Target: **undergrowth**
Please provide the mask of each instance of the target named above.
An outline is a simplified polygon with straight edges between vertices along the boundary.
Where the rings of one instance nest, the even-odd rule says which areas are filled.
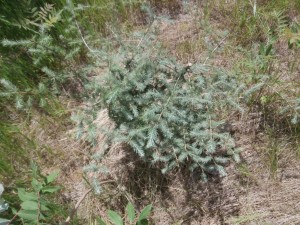
[[[239,89],[235,81],[221,71],[208,70],[205,66],[200,64],[188,65],[181,65],[162,53],[153,51],[149,46],[154,44],[145,37],[146,42],[135,48],[131,46],[122,46],[109,60],[110,70],[103,82],[99,81],[99,87],[93,93],[94,98],[91,104],[90,113],[92,118],[97,115],[98,105],[107,109],[110,119],[116,124],[113,132],[107,135],[112,136],[113,144],[120,142],[127,143],[137,155],[146,161],[163,165],[161,172],[165,173],[176,167],[186,165],[192,171],[198,169],[202,177],[207,180],[206,174],[214,174],[227,175],[222,165],[229,162],[231,158],[239,162],[238,152],[233,140],[228,133],[222,132],[219,127],[225,122],[217,119],[217,112],[229,106],[240,108],[235,101],[234,93],[238,95]],[[97,127],[93,127],[93,122],[83,120],[78,123],[86,123],[90,126],[87,130],[87,138],[91,139],[97,136]]]
[[[84,136],[86,141],[95,145],[100,132],[107,134],[108,142],[101,149],[102,153],[91,156],[93,164],[88,167],[92,172],[103,172],[102,159],[115,144],[120,143],[127,145],[125,149],[133,151],[137,159],[141,159],[153,167],[158,167],[164,173],[176,168],[188,169],[206,180],[212,176],[226,175],[226,167],[230,161],[239,161],[239,152],[233,136],[221,127],[233,119],[228,115],[236,113],[244,117],[254,112],[261,115],[259,129],[268,139],[263,156],[272,178],[276,179],[283,156],[287,152],[281,150],[287,141],[299,157],[300,111],[300,98],[298,72],[300,37],[299,15],[300,5],[298,0],[286,1],[216,1],[196,2],[204,11],[195,10],[197,21],[193,21],[195,28],[204,31],[204,38],[199,34],[194,40],[184,37],[176,47],[175,54],[183,61],[194,60],[192,64],[184,64],[164,53],[152,30],[156,13],[166,13],[172,19],[163,21],[169,23],[181,13],[187,13],[187,3],[175,0],[157,1],[108,1],[104,0],[70,1],[22,1],[5,1],[1,4],[0,31],[0,109],[0,179],[8,188],[4,196],[11,206],[17,205],[14,191],[21,187],[29,188],[31,192],[19,189],[28,194],[43,195],[50,182],[48,178],[42,175],[35,176],[30,189],[27,184],[31,178],[26,174],[32,157],[40,157],[36,147],[35,138],[29,137],[24,131],[36,113],[52,117],[58,123],[62,123],[68,114],[60,103],[62,96],[87,104],[82,114],[77,117],[79,124],[79,136]],[[213,55],[219,53],[228,58],[233,50],[241,56],[230,68],[219,69],[209,66]],[[114,126],[113,130],[97,127],[95,123],[100,109],[106,109]],[[21,211],[45,207],[44,212],[52,208],[35,197],[29,206],[22,198]],[[64,219],[55,206],[53,216],[45,219],[51,223]],[[110,211],[110,220],[115,223],[123,224],[121,216]],[[128,212],[130,222],[142,223],[139,219],[133,219],[132,208]],[[203,62],[194,62],[200,59],[202,50],[209,54]],[[98,72],[107,67],[109,72],[100,79]],[[41,212],[34,215],[34,224],[45,215]],[[27,219],[20,213],[14,212],[19,218],[16,223]],[[241,169],[245,176],[249,176],[247,167]],[[145,32],[136,32],[137,28],[145,28]],[[187,26],[184,31],[188,33],[191,27]],[[217,21],[219,26],[209,26]]]
[[[64,209],[54,202],[53,194],[57,193],[62,187],[52,185],[57,178],[59,173],[55,171],[46,176],[41,173],[35,163],[31,163],[31,187],[27,187],[21,184],[17,189],[17,196],[19,197],[13,199],[12,197],[5,194],[5,192],[3,196],[6,201],[0,200],[4,202],[0,206],[4,206],[4,210],[9,212],[4,215],[7,219],[0,224],[13,224],[17,223],[28,224],[41,224],[46,222],[57,223],[63,215]],[[3,193],[4,189],[2,184],[0,184],[0,188],[3,188],[0,191],[0,195]]]
[[[287,151],[282,151],[280,146],[290,149],[297,155],[299,132],[299,84],[295,64],[298,60],[299,49],[298,45],[299,41],[299,1],[239,1],[232,2],[230,7],[223,3],[214,8],[209,8],[210,18],[212,21],[217,13],[222,14],[223,19],[222,23],[227,24],[231,34],[230,40],[230,44],[238,45],[235,49],[241,57],[231,70],[236,74],[237,78],[247,86],[251,91],[250,97],[247,102],[248,113],[257,113],[261,115],[259,128],[268,138],[267,147],[263,148],[266,156],[263,160],[267,162],[270,170],[270,175],[275,179],[279,164],[280,159],[284,159],[286,154],[292,154]]]

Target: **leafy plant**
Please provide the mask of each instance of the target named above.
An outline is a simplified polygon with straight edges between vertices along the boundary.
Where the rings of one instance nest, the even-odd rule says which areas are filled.
[[[34,104],[41,107],[45,107],[46,106],[48,97],[47,98],[47,93],[49,94],[44,84],[43,83],[39,83],[38,88],[36,89],[27,88],[26,90],[22,91],[15,85],[8,80],[4,79],[3,78],[0,82],[1,86],[3,87],[3,91],[0,92],[1,97],[14,100],[16,109],[21,110],[29,110]],[[35,101],[38,99],[38,102]],[[35,97],[39,96],[39,98]]]
[[[13,210],[18,217],[22,219],[23,223],[30,225],[31,224],[39,224],[47,220],[47,219],[51,213],[53,204],[47,200],[47,195],[56,193],[60,190],[60,186],[53,186],[53,183],[56,179],[59,173],[55,171],[51,173],[47,176],[43,176],[39,171],[36,165],[33,163],[33,176],[31,184],[32,189],[33,190],[29,191],[24,188],[18,188],[18,196],[21,201],[20,207],[22,208],[19,211]]]
[[[152,205],[148,205],[143,209],[139,215],[140,216],[136,215],[136,210],[135,210],[133,205],[129,202],[126,207],[126,211],[128,224],[137,225],[147,225],[148,223],[148,218],[150,215],[152,209]],[[122,225],[127,224],[125,218],[123,219],[117,212],[110,210],[109,210],[107,214],[111,223],[115,225]],[[98,220],[99,225],[106,225],[106,224],[100,217]]]
[[[231,106],[239,108],[233,96],[239,92],[238,87],[234,80],[221,71],[216,71],[200,64],[188,65],[183,65],[170,58],[160,51],[158,52],[152,51],[152,42],[148,41],[140,46],[122,46],[109,62],[110,66],[110,71],[101,83],[101,87],[95,89],[92,95],[91,121],[96,116],[99,107],[108,109],[109,118],[116,123],[113,134],[109,134],[113,143],[127,143],[139,157],[148,162],[164,165],[161,172],[165,173],[179,166],[186,166],[193,172],[196,168],[205,180],[208,174],[218,174],[222,176],[227,175],[223,166],[232,159],[239,161],[238,150],[233,139],[229,133],[223,132],[220,128],[224,121],[218,119],[217,112],[227,107]],[[81,118],[81,123],[89,124],[88,136],[95,137],[96,130],[92,121],[88,122]]]
[[[82,43],[79,37],[78,29],[75,25],[72,14],[67,6],[57,12],[53,5],[45,4],[45,6],[39,9],[33,8],[30,17],[25,19],[28,21],[28,26],[33,32],[32,36],[27,39],[16,40],[2,39],[2,45],[7,49],[17,49],[22,54],[24,54],[24,49],[35,69],[35,73],[42,74],[43,79],[38,79],[39,83],[39,91],[43,87],[43,91],[50,89],[49,93],[54,94],[59,94],[62,88],[66,88],[66,85],[73,83],[80,86],[84,79],[85,73],[77,68],[72,70],[70,65],[74,64],[76,58],[82,50]],[[19,92],[27,94],[31,92],[27,90]],[[45,103],[45,98],[40,98],[40,102]]]

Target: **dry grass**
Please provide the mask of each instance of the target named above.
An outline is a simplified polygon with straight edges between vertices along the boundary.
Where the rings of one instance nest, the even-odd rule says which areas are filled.
[[[177,170],[163,177],[158,168],[149,166],[141,161],[124,145],[113,146],[101,163],[109,168],[109,174],[102,174],[86,173],[87,179],[97,175],[99,180],[114,179],[114,183],[103,185],[103,193],[99,196],[89,195],[80,206],[78,213],[81,217],[88,219],[95,215],[105,217],[108,208],[122,212],[128,201],[133,202],[138,209],[150,203],[154,204],[154,211],[152,218],[152,224],[162,225],[171,224],[196,224],[200,225],[237,224],[274,224],[278,225],[293,224],[300,224],[300,174],[299,160],[296,155],[295,147],[289,139],[276,141],[263,133],[262,126],[265,122],[262,113],[255,109],[250,113],[241,117],[233,115],[231,119],[238,145],[244,149],[242,153],[243,163],[237,166],[232,165],[227,168],[229,176],[223,179],[211,178],[210,182],[204,183],[200,180],[197,173],[191,174],[184,170]],[[161,22],[159,38],[170,52],[183,62],[206,62],[223,69],[232,70],[238,60],[244,59],[243,53],[235,52],[234,40],[225,38],[224,30],[220,29],[218,21],[222,20],[222,14],[214,17],[210,25],[201,24],[199,21],[204,18],[206,13],[199,11],[194,14],[182,14],[172,23]],[[40,117],[32,121],[30,135],[39,140],[41,152],[40,162],[46,164],[49,171],[58,168],[62,170],[61,182],[65,187],[63,194],[66,201],[75,203],[87,189],[86,183],[83,179],[82,167],[92,162],[89,156],[100,150],[74,139],[74,124],[69,123],[64,127],[49,118],[46,127],[42,126]],[[283,79],[288,79],[284,71],[288,70],[287,62],[291,61],[291,57],[279,42],[277,48],[282,60],[278,72],[284,74]],[[105,111],[101,111],[95,123],[100,127],[106,126],[113,127]],[[274,147],[278,148],[275,153],[278,160],[275,171],[270,170],[270,156]],[[106,139],[105,135],[98,135],[98,142],[101,148],[104,144]],[[84,107],[74,104],[69,106],[71,111]],[[299,69],[295,67],[293,75],[288,78],[295,79]],[[216,48],[213,54],[209,54]],[[48,154],[51,149],[52,153]]]
[[[263,133],[262,127],[265,123],[262,113],[256,109],[246,116],[238,117],[233,115],[232,119],[235,132],[235,137],[238,141],[238,145],[244,149],[242,156],[244,162],[240,165],[227,167],[229,176],[223,179],[212,179],[207,184],[198,179],[197,173],[191,174],[183,170],[177,170],[163,177],[158,169],[145,164],[137,159],[125,145],[114,146],[102,163],[108,167],[111,172],[107,175],[98,175],[100,180],[114,179],[116,183],[104,186],[104,193],[99,196],[89,197],[81,207],[81,215],[95,214],[105,217],[105,211],[109,208],[122,212],[127,202],[131,201],[140,209],[151,202],[154,206],[154,211],[151,223],[160,225],[171,224],[215,224],[276,224],[280,225],[291,224],[300,224],[300,211],[299,206],[300,193],[298,189],[300,183],[299,168],[299,161],[295,154],[294,145],[285,140],[275,146],[278,150],[278,154],[275,171],[270,170],[270,155],[273,150],[272,138]],[[234,40],[224,38],[224,34],[217,23],[222,19],[218,16],[213,19],[214,23],[207,26],[194,22],[206,15],[196,12],[200,14],[182,14],[172,23],[161,22],[159,38],[170,52],[183,62],[204,62],[209,56],[209,62],[218,67],[229,70],[234,68],[238,60],[244,59],[243,53],[235,52]],[[97,124],[101,127],[110,124],[106,113],[101,111]],[[282,66],[291,59],[283,60],[284,56],[288,56],[285,49],[281,49]],[[99,143],[105,141],[105,136],[99,136]],[[213,55],[208,54],[218,46]],[[279,43],[278,50],[283,47]],[[208,46],[206,40],[212,44]],[[287,68],[276,64],[280,68]]]
[[[249,145],[248,149],[246,148],[242,155],[247,169],[239,170],[241,176],[239,180],[240,182],[241,191],[239,194],[240,210],[239,215],[228,219],[229,224],[276,224],[280,225],[289,224],[300,224],[299,209],[299,203],[300,193],[297,187],[300,185],[299,166],[299,161],[295,156],[295,152],[287,146],[281,146],[282,155],[279,157],[278,166],[275,177],[273,176],[269,166],[267,164],[265,146],[268,144],[261,141],[253,146],[253,144]],[[253,143],[253,140],[248,140],[248,143]]]
[[[165,22],[161,22],[160,27],[160,34],[159,38],[163,43],[165,48],[167,48],[174,56],[180,60],[184,61],[185,63],[189,62],[200,61],[202,60],[198,58],[203,55],[201,54],[195,55],[204,48],[204,43],[202,43],[202,39],[200,37],[201,33],[203,33],[194,23],[194,18],[190,15],[180,15],[178,20],[172,23]]]
[[[90,155],[91,147],[83,142],[75,139],[74,124],[69,118],[72,111],[76,110],[78,103],[70,101],[69,99],[62,99],[62,102],[67,103],[64,106],[66,110],[61,115],[53,116],[34,111],[32,111],[29,124],[26,123],[20,124],[21,132],[34,142],[34,147],[30,153],[30,159],[35,160],[41,169],[43,174],[47,174],[55,170],[59,170],[60,172],[58,182],[64,188],[61,192],[59,198],[62,204],[72,207],[73,202],[75,203],[86,189],[86,185],[83,179],[82,167],[90,160],[89,155]]]
[[[103,195],[93,199],[87,199],[83,207],[84,211],[105,217],[105,212],[109,207],[121,212],[128,201],[132,202],[140,209],[145,205],[151,203],[155,206],[152,220],[153,224],[235,224],[299,224],[299,201],[300,194],[297,188],[300,181],[298,161],[289,146],[280,146],[287,148],[284,150],[285,156],[280,158],[276,178],[272,177],[270,169],[265,160],[266,152],[264,148],[270,139],[264,139],[258,125],[261,121],[252,116],[234,124],[235,130],[239,130],[236,136],[239,145],[245,149],[242,155],[244,168],[232,166],[228,167],[229,176],[223,179],[212,179],[207,183],[203,183],[195,173],[191,174],[183,170],[177,170],[162,178],[159,169],[147,165],[137,159],[126,146],[115,146],[102,163],[110,169],[110,174],[106,176],[100,176],[99,179],[104,180],[113,178],[117,183],[105,188]],[[104,111],[98,121],[101,126],[109,123]],[[251,124],[252,129],[248,130],[246,124]],[[260,136],[262,140],[255,140]]]
[[[103,161],[110,171],[109,175],[99,175],[100,180],[114,179],[116,183],[104,186],[104,192],[99,196],[89,196],[81,206],[80,214],[85,216],[93,214],[105,217],[106,209],[111,208],[122,212],[127,201],[132,201],[140,210],[145,204],[153,203],[154,209],[152,220],[153,224],[233,224],[299,224],[299,201],[300,194],[298,190],[300,180],[298,160],[291,155],[294,151],[287,151],[290,155],[289,159],[295,159],[289,164],[284,164],[285,158],[279,164],[277,180],[272,178],[269,168],[264,161],[264,153],[259,146],[265,146],[263,139],[254,144],[259,130],[254,135],[253,130],[244,131],[244,135],[239,135],[239,145],[245,149],[242,154],[244,166],[248,168],[246,173],[232,166],[228,168],[229,176],[223,179],[213,179],[208,183],[201,182],[196,174],[190,174],[185,171],[175,171],[163,178],[159,170],[148,166],[140,161],[136,161],[136,156],[123,146],[115,146]],[[109,123],[104,111],[98,121],[101,126]],[[75,190],[79,193],[84,193],[84,186],[81,181],[80,189]]]

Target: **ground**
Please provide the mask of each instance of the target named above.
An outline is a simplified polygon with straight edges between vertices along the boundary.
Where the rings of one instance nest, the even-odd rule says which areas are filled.
[[[268,158],[271,158],[272,141],[265,136],[261,128],[261,116],[254,111],[245,118],[232,113],[229,123],[232,128],[237,143],[243,150],[241,154],[242,163],[237,165],[230,165],[226,168],[229,176],[223,178],[212,178],[209,182],[205,183],[198,178],[197,174],[189,173],[183,169],[174,171],[163,178],[159,170],[138,161],[133,164],[135,157],[129,154],[126,146],[114,146],[103,163],[109,170],[108,174],[97,175],[101,181],[113,180],[102,186],[103,192],[99,196],[91,192],[78,207],[78,215],[87,219],[86,215],[99,215],[105,217],[105,212],[109,208],[122,212],[127,201],[133,202],[138,209],[152,202],[154,209],[151,219],[152,223],[157,225],[176,224],[221,224],[268,224],[273,225],[300,224],[300,172],[299,159],[289,143],[276,145],[276,154],[281,156],[276,165],[276,171],[271,172]],[[209,64],[225,70],[233,70],[237,61],[243,58],[243,53],[231,51],[233,42],[228,34],[229,30],[221,29],[218,16],[209,26],[203,25],[197,19],[201,18],[202,12],[191,12],[180,14],[174,21],[159,21],[155,26],[159,27],[158,38],[169,52],[184,63],[192,63],[196,61]],[[82,172],[82,167],[92,162],[89,155],[96,153],[99,149],[81,141],[76,140],[76,124],[71,122],[64,129],[43,127],[32,120],[31,135],[39,138],[40,142],[55,150],[56,158],[48,159],[53,162],[53,166],[47,170],[61,169],[60,183],[65,187],[62,191],[63,200],[75,204],[90,187],[83,177],[90,178],[96,174]],[[287,67],[286,62],[289,56],[286,52],[284,43],[276,43],[282,60],[280,70],[281,74]],[[106,111],[101,111],[96,122],[98,126],[112,125],[107,116]],[[65,106],[74,113],[85,105],[75,103]],[[99,146],[105,142],[104,136],[99,136],[98,141]],[[47,151],[42,161],[47,162]],[[103,71],[99,70],[97,76],[101,76]],[[299,72],[299,67],[294,69]],[[207,42],[212,43],[208,47]]]

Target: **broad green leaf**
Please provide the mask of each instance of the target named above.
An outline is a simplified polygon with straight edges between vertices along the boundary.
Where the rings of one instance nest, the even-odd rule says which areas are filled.
[[[55,171],[53,172],[46,177],[46,181],[48,185],[50,183],[54,181],[55,181],[59,174],[59,171]]]
[[[128,218],[130,222],[130,223],[134,223],[133,222],[135,218],[135,210],[132,204],[129,202],[126,207],[126,210]]]
[[[38,217],[38,215],[37,210],[21,210],[20,212],[19,210],[18,216],[25,220],[30,221],[37,221]]]
[[[117,213],[111,210],[109,210],[108,213],[108,217],[110,218],[111,222],[115,224],[116,225],[123,225],[123,221],[120,215]]]
[[[142,212],[140,214],[138,221],[143,221],[141,220],[147,219],[147,218],[150,214],[152,209],[152,205],[151,204],[147,206],[142,210]]]
[[[19,188],[18,191],[18,195],[21,201],[32,201],[30,200],[37,201],[38,199],[37,194],[32,192],[26,192],[24,188]]]
[[[32,185],[32,186],[36,192],[38,192],[43,188],[43,184],[34,178],[33,178],[31,183]]]
[[[22,209],[27,210],[38,210],[38,202],[32,201],[26,201],[21,204]]]
[[[18,212],[18,210],[14,208],[11,207],[12,212],[13,214],[17,214]]]
[[[39,207],[40,207],[40,208],[42,211],[46,211],[50,209],[49,208],[45,206],[45,205],[40,202],[40,206],[38,204],[38,202],[34,201],[26,201],[21,204],[22,209],[27,210],[38,210]]]
[[[50,187],[45,187],[41,189],[42,193],[54,193],[61,189],[61,187],[57,186],[48,186]]]

